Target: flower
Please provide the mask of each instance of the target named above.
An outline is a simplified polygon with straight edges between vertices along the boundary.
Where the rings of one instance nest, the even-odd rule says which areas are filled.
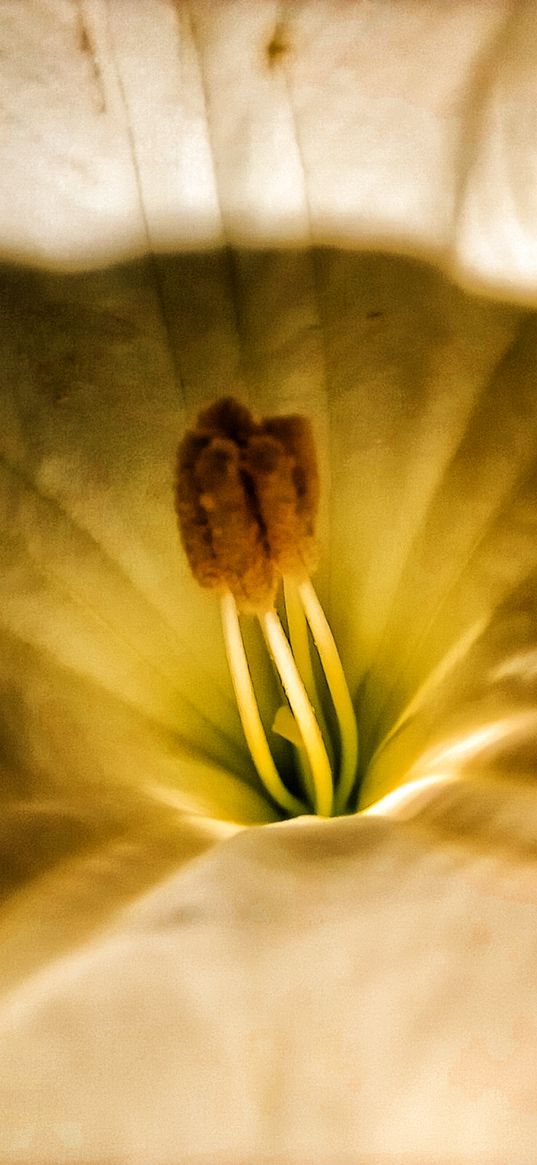
[[[272,8],[197,3],[191,9],[110,4],[108,26],[92,5],[82,34],[68,6],[51,4],[29,25],[24,3],[9,18],[15,47],[12,120],[22,122],[3,181],[4,254],[33,264],[5,268],[1,415],[4,530],[0,604],[6,889],[0,1011],[0,1108],[6,1160],[226,1158],[378,1155],[533,1160],[535,1138],[535,868],[535,347],[531,91],[534,6],[303,5],[275,41]],[[314,424],[321,461],[320,565],[316,583],[339,645],[360,727],[362,804],[381,814],[283,822],[255,778],[232,696],[216,607],[195,588],[179,546],[173,509],[174,448],[199,409],[233,387],[263,415],[299,411]],[[270,666],[249,641],[265,717],[273,696]],[[478,93],[480,106],[461,181],[462,130]],[[172,37],[180,38],[183,92],[175,98],[176,56]],[[121,129],[121,93],[133,138]],[[451,69],[430,71],[441,52]],[[55,69],[37,68],[42,50]],[[309,230],[319,246],[300,248]]]

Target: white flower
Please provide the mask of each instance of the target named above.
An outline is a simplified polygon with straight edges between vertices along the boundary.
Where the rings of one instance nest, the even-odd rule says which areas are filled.
[[[535,3],[303,3],[281,21],[275,4],[88,1],[80,8],[54,0],[40,9],[22,2],[0,16],[7,81],[2,110],[11,127],[0,165],[0,229],[4,256],[0,417],[3,526],[0,608],[4,885],[0,1017],[0,1147],[6,1161],[169,1160],[204,1154],[214,1160],[394,1159],[534,1161],[537,1113],[532,1086],[537,1061],[535,801],[537,395],[535,391],[535,238]],[[324,489],[317,584],[340,648],[359,721],[364,805],[405,787],[375,815],[279,823],[247,755],[227,673],[216,605],[196,589],[181,552],[172,503],[176,442],[201,405],[230,390],[241,392],[260,413],[302,411],[317,429]],[[257,664],[265,714],[273,700],[269,667],[261,656]]]

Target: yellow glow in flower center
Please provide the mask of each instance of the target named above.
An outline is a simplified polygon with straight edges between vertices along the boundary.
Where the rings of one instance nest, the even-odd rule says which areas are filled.
[[[257,772],[270,797],[291,817],[310,810],[324,817],[347,811],[356,778],[358,748],[354,711],[333,637],[309,578],[317,563],[315,527],[319,493],[316,453],[310,423],[302,416],[270,417],[257,423],[246,408],[231,398],[224,398],[200,414],[195,428],[185,434],[178,451],[177,506],[182,542],[195,578],[202,586],[219,591],[227,656],[243,729]],[[261,720],[241,632],[239,611],[256,615],[286,698],[291,729],[284,734],[295,743],[305,800],[295,797],[284,783],[274,761]],[[318,692],[311,655],[311,638],[315,645],[338,725],[339,741],[331,740]],[[282,581],[288,636],[283,629],[275,604]],[[339,757],[335,775],[333,757]]]

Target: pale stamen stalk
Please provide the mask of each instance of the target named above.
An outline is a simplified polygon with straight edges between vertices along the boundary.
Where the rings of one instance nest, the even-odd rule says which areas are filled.
[[[315,812],[320,816],[328,817],[332,815],[333,797],[333,786],[331,766],[318,722],[297,668],[292,652],[276,611],[272,609],[257,615],[270,652],[278,672],[292,712],[301,734],[311,770],[315,799]]]
[[[244,735],[260,780],[274,801],[286,812],[293,816],[298,816],[307,812],[306,806],[291,794],[281,779],[273,759],[267,740],[259,712],[243,642],[235,599],[230,592],[225,592],[221,598],[221,613],[226,653]]]
[[[335,813],[341,813],[345,810],[356,780],[358,757],[358,734],[354,710],[338,651],[330,628],[311,582],[307,580],[298,584],[298,590],[326,678],[339,727],[341,743],[341,763],[335,798]]]
[[[332,743],[320,699],[312,662],[308,626],[303,606],[299,596],[296,583],[286,575],[283,580],[284,601],[291,648],[301,677],[314,710],[325,744],[332,770],[334,766],[334,759]]]

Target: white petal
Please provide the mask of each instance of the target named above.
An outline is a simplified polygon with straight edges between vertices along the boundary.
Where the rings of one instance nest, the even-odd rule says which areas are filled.
[[[455,227],[455,252],[464,276],[476,286],[535,302],[537,259],[537,87],[536,59],[537,43],[537,5],[531,0],[515,5],[489,57],[478,70],[473,95],[473,106],[467,105],[468,130],[460,161],[460,201]]]
[[[4,999],[0,1017],[0,1103],[5,1161],[29,1157],[42,1162],[125,1159],[159,1162],[206,1155],[210,1160],[388,1160],[510,1160],[531,1165],[537,1131],[537,1108],[533,1085],[537,1064],[537,1012],[534,983],[537,882],[534,857],[535,805],[532,795],[491,785],[487,794],[461,783],[406,822],[361,818],[319,823],[312,819],[245,832],[216,848],[123,914],[109,935],[51,967]]]
[[[0,405],[1,429],[0,493],[3,529],[0,616],[2,650],[0,659],[7,738],[4,765],[11,782],[20,789],[38,771],[41,789],[125,781],[148,790],[161,783],[182,788],[185,809],[232,818],[252,821],[273,818],[260,795],[244,786],[253,780],[229,683],[218,618],[218,603],[197,591],[182,555],[174,510],[175,449],[186,420],[150,272],[143,265],[88,277],[6,273],[4,283],[5,306],[0,339],[6,381]]]
[[[318,242],[347,246],[377,246],[435,256],[471,284],[535,300],[537,284],[534,189],[537,128],[535,117],[536,9],[534,0],[512,5],[506,0],[456,0],[399,0],[357,5],[312,0],[293,7],[282,22],[279,4],[233,0],[216,6],[209,0],[178,7],[161,0],[85,0],[81,8],[55,0],[42,7],[24,0],[5,9],[0,18],[3,75],[2,112],[9,130],[1,147],[0,240],[4,255],[57,265],[93,265],[152,249],[172,251],[220,245],[224,236],[236,244],[256,246]]]
[[[1,849],[2,889],[2,951],[0,961],[0,991],[4,993],[30,974],[65,952],[69,952],[98,932],[120,907],[218,842],[238,831],[238,826],[179,812],[176,807],[152,803],[143,798],[112,790],[105,799],[92,791],[69,802],[66,797],[2,804]]]

